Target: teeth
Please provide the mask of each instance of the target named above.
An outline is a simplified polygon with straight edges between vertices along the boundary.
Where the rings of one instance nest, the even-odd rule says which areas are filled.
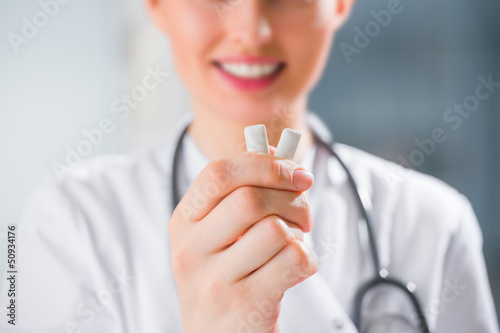
[[[268,76],[276,71],[279,67],[279,65],[265,64],[266,65],[257,64],[233,63],[220,63],[223,70],[235,76],[243,78],[260,78]]]

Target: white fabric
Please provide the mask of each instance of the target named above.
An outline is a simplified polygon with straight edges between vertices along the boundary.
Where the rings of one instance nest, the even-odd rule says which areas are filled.
[[[18,232],[18,253],[19,267],[16,330],[6,323],[5,318],[0,321],[0,332],[144,332],[153,333],[182,332],[175,282],[171,271],[167,227],[171,212],[171,168],[175,141],[126,156],[114,155],[92,159],[59,182],[53,176],[37,188],[31,196]],[[380,245],[381,261],[393,276],[414,283],[433,332],[499,332],[482,253],[482,236],[473,210],[465,197],[439,180],[414,171],[405,171],[399,166],[349,146],[337,143],[335,149],[352,171],[359,187],[367,191],[373,202],[376,236]],[[282,333],[327,332],[357,332],[351,321],[354,294],[361,284],[372,276],[372,264],[363,237],[358,231],[360,212],[355,203],[344,172],[337,161],[324,150],[313,147],[308,152],[301,163],[315,174],[315,184],[309,192],[315,223],[313,231],[304,239],[314,249],[319,259],[319,273],[285,292],[279,322]],[[208,161],[188,135],[184,140],[179,180],[183,193]],[[373,311],[409,311],[393,292],[386,297],[372,297]],[[0,296],[5,310],[6,293],[5,289]],[[189,119],[179,125],[179,132]],[[387,326],[382,332],[392,332]]]

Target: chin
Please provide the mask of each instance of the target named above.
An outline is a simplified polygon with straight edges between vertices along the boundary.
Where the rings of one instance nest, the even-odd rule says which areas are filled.
[[[272,122],[275,118],[280,117],[280,113],[285,109],[284,105],[288,105],[285,103],[280,103],[274,100],[260,102],[250,101],[245,102],[240,100],[233,103],[229,102],[219,105],[215,108],[222,116],[247,124],[268,123]]]

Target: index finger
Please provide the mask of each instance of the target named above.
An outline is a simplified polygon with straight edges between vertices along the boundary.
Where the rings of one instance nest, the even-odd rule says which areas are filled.
[[[270,155],[251,152],[247,152],[211,162],[205,167],[195,179],[188,191],[179,204],[179,209],[184,216],[190,220],[195,221],[203,219],[223,198],[236,189],[242,186],[254,186],[301,192],[310,188],[313,183],[313,175],[300,165],[290,160],[277,158]]]

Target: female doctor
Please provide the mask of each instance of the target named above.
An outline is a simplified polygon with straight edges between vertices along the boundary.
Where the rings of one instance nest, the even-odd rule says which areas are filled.
[[[16,330],[2,321],[6,332],[252,332],[256,333],[385,332],[499,332],[481,250],[481,233],[469,200],[450,187],[431,177],[401,167],[344,144],[334,143],[324,124],[307,109],[308,96],[323,71],[335,32],[348,16],[354,0],[146,0],[152,20],[170,39],[177,70],[191,94],[192,110],[181,123],[172,142],[126,156],[110,156],[92,159],[59,182],[50,178],[33,193],[19,228],[19,271]],[[266,124],[271,155],[245,151],[244,127],[255,124]],[[284,127],[302,131],[302,139],[293,161],[272,156]]]

